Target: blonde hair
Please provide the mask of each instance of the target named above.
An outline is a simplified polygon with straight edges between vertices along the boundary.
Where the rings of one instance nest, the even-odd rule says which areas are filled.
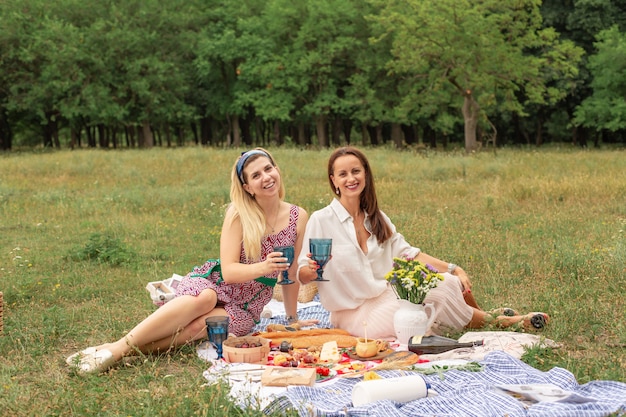
[[[243,246],[246,257],[246,259],[254,261],[260,260],[261,254],[261,243],[262,239],[265,234],[266,224],[266,219],[263,211],[254,197],[244,190],[243,186],[246,182],[245,173],[245,166],[260,157],[267,157],[273,166],[277,167],[271,154],[266,150],[262,148],[255,148],[254,151],[262,151],[249,154],[251,155],[242,154],[232,167],[230,197],[232,206],[234,210],[232,221],[239,217],[243,232]],[[285,193],[284,185],[281,176],[280,178],[279,199],[283,200]],[[242,168],[241,166],[242,175],[239,177],[237,166],[240,159],[245,157]]]

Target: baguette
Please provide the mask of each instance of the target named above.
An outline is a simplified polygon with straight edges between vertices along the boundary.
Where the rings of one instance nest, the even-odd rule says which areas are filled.
[[[291,331],[278,331],[260,332],[258,336],[269,339],[284,338],[295,338],[312,336],[325,335],[350,335],[346,330],[340,329],[333,329],[316,328],[312,329]]]
[[[320,346],[329,341],[336,341],[339,348],[347,348],[356,346],[357,339],[346,331],[341,329],[308,329],[310,330],[261,332],[258,336],[269,339],[273,345],[278,345],[284,341],[288,342],[296,349],[305,349],[314,346]]]

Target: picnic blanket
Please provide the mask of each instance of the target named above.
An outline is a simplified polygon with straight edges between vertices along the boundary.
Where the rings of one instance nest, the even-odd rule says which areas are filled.
[[[353,417],[363,416],[398,417],[487,417],[491,416],[526,417],[601,417],[614,413],[626,416],[626,383],[613,381],[593,381],[580,386],[571,372],[557,367],[545,372],[540,371],[519,360],[526,347],[536,344],[542,344],[549,347],[559,347],[555,342],[536,335],[512,332],[468,332],[458,340],[463,341],[485,340],[485,345],[453,350],[437,355],[421,355],[420,357],[431,361],[426,366],[455,361],[478,361],[484,368],[479,372],[469,372],[455,369],[423,376],[435,395],[405,403],[383,400],[358,407],[353,406],[351,398],[352,388],[363,378],[335,378],[312,386],[264,387],[257,381],[243,379],[238,381],[219,379],[221,363],[210,368],[203,373],[209,383],[224,382],[231,384],[231,398],[243,408],[250,407],[261,409],[266,413],[277,413],[290,409],[297,410],[300,416]],[[580,402],[539,402],[530,404],[498,390],[496,386],[508,384],[552,384],[564,390],[571,391],[588,400]],[[315,298],[311,303],[304,305],[299,304],[298,314],[301,319],[318,319],[320,327],[331,327],[328,313]],[[269,323],[285,324],[284,312],[281,308],[281,302],[268,305],[271,314],[261,320],[253,331],[264,331]],[[380,376],[388,378],[412,374],[408,371],[378,371]],[[198,350],[198,355],[208,360],[214,359],[214,352],[206,346]]]
[[[521,358],[527,348],[534,346],[553,348],[558,348],[560,344],[539,335],[507,331],[472,331],[466,333],[457,340],[461,342],[484,341],[483,345],[466,348],[461,348],[438,354],[421,355],[422,358],[431,361],[449,359],[482,360],[487,353],[497,350],[505,351],[514,357]],[[298,303],[298,314],[301,320],[315,319],[320,321],[316,327],[325,328],[331,328],[329,312],[324,309],[318,300],[319,294],[311,302],[304,304]],[[282,302],[272,300],[268,305],[268,310],[272,312],[271,317],[262,318],[252,332],[264,332],[269,324],[286,324],[284,307]],[[407,350],[406,345],[402,345],[398,350]]]
[[[314,387],[291,386],[263,410],[268,413],[295,408],[301,416],[352,417],[362,416],[387,417],[491,417],[600,417],[615,413],[626,416],[626,383],[611,381],[593,381],[580,386],[571,372],[558,367],[546,372],[539,371],[502,351],[492,351],[480,362],[485,368],[479,372],[450,370],[441,375],[424,375],[425,380],[438,395],[419,399],[406,403],[396,403],[387,399],[354,408],[351,402],[351,389],[361,379],[334,379],[332,384],[318,384]],[[529,405],[494,388],[503,384],[553,384],[561,388],[594,400],[581,403],[557,402],[540,402]],[[406,376],[407,371],[379,371],[382,377]]]

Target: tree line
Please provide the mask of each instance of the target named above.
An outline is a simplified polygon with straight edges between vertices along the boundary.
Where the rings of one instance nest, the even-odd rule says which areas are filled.
[[[324,147],[341,143],[445,146],[456,141],[470,152],[486,144],[542,144],[546,142],[595,143],[625,143],[626,113],[623,48],[626,44],[626,1],[545,0],[207,0],[3,0],[0,9],[0,149],[41,145],[45,147],[129,147],[182,146],[189,142],[215,146],[245,146],[291,143]]]

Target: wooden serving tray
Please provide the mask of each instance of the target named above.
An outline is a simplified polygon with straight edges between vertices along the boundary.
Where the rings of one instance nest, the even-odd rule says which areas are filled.
[[[372,357],[365,358],[358,356],[354,350],[347,350],[347,354],[350,358],[351,359],[364,361],[379,360],[383,359],[394,351],[393,349],[387,349],[386,351],[380,352],[376,355]]]

